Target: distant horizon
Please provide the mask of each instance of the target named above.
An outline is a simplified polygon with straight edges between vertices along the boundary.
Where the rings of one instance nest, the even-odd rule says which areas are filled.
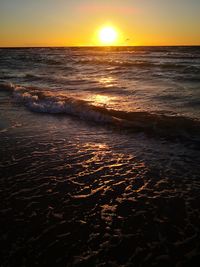
[[[113,45],[109,46],[95,45],[78,45],[60,46],[0,46],[0,49],[12,48],[16,49],[14,48],[115,48],[135,47],[200,47],[200,44],[189,45],[185,44],[186,45],[183,44],[179,45]]]

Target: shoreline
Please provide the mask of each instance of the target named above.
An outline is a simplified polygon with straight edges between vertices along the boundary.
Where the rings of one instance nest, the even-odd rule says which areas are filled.
[[[190,266],[199,260],[199,233],[198,229],[199,221],[198,205],[199,201],[199,184],[197,162],[191,162],[190,155],[186,155],[181,144],[172,143],[168,141],[155,141],[161,154],[157,160],[161,163],[164,155],[166,159],[160,167],[156,164],[141,160],[148,151],[157,148],[149,146],[153,140],[138,139],[144,143],[143,147],[137,140],[137,135],[132,138],[132,150],[123,149],[128,136],[122,133],[114,133],[110,130],[87,125],[68,118],[59,119],[53,116],[47,116],[41,117],[27,111],[21,107],[18,111],[20,125],[0,134],[2,151],[1,156],[1,177],[0,181],[1,201],[0,217],[1,241],[4,245],[1,256],[2,260],[2,266],[48,266],[52,264],[60,267],[69,266],[102,266],[102,264],[130,266],[134,264],[142,266],[175,266],[180,263],[183,267]],[[86,136],[79,135],[77,129],[86,131]],[[169,154],[171,165],[166,165]],[[117,146],[112,147],[110,139]],[[190,174],[186,173],[190,165]],[[142,153],[139,160],[138,152]],[[194,152],[190,151],[191,155],[195,156]]]

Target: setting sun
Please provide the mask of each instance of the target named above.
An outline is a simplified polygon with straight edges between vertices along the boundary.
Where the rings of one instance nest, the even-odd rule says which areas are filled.
[[[100,40],[102,44],[106,45],[110,45],[115,43],[117,39],[118,35],[117,31],[112,27],[108,26],[103,28],[99,31],[99,40]]]

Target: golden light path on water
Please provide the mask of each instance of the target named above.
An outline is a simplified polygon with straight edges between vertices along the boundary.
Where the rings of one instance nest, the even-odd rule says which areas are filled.
[[[117,97],[113,97],[106,95],[97,94],[95,95],[89,95],[86,99],[87,101],[92,102],[93,105],[98,106],[108,106],[108,107],[112,105],[116,98]]]
[[[102,84],[107,88],[112,87],[115,81],[116,80],[112,77],[111,76],[107,77],[104,77],[99,79],[99,83]]]

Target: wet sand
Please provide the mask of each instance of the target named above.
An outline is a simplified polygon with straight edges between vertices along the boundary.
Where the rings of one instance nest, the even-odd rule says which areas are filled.
[[[169,140],[148,137],[142,133],[132,134],[99,125],[64,116],[57,116],[34,114],[10,100],[9,96],[1,97],[0,162],[0,238],[1,246],[0,255],[2,267],[15,266],[88,266],[161,266],[180,267],[197,266],[200,261],[200,238],[199,234],[200,216],[199,210],[200,202],[200,175],[199,149],[196,143],[184,143],[179,140]]]

